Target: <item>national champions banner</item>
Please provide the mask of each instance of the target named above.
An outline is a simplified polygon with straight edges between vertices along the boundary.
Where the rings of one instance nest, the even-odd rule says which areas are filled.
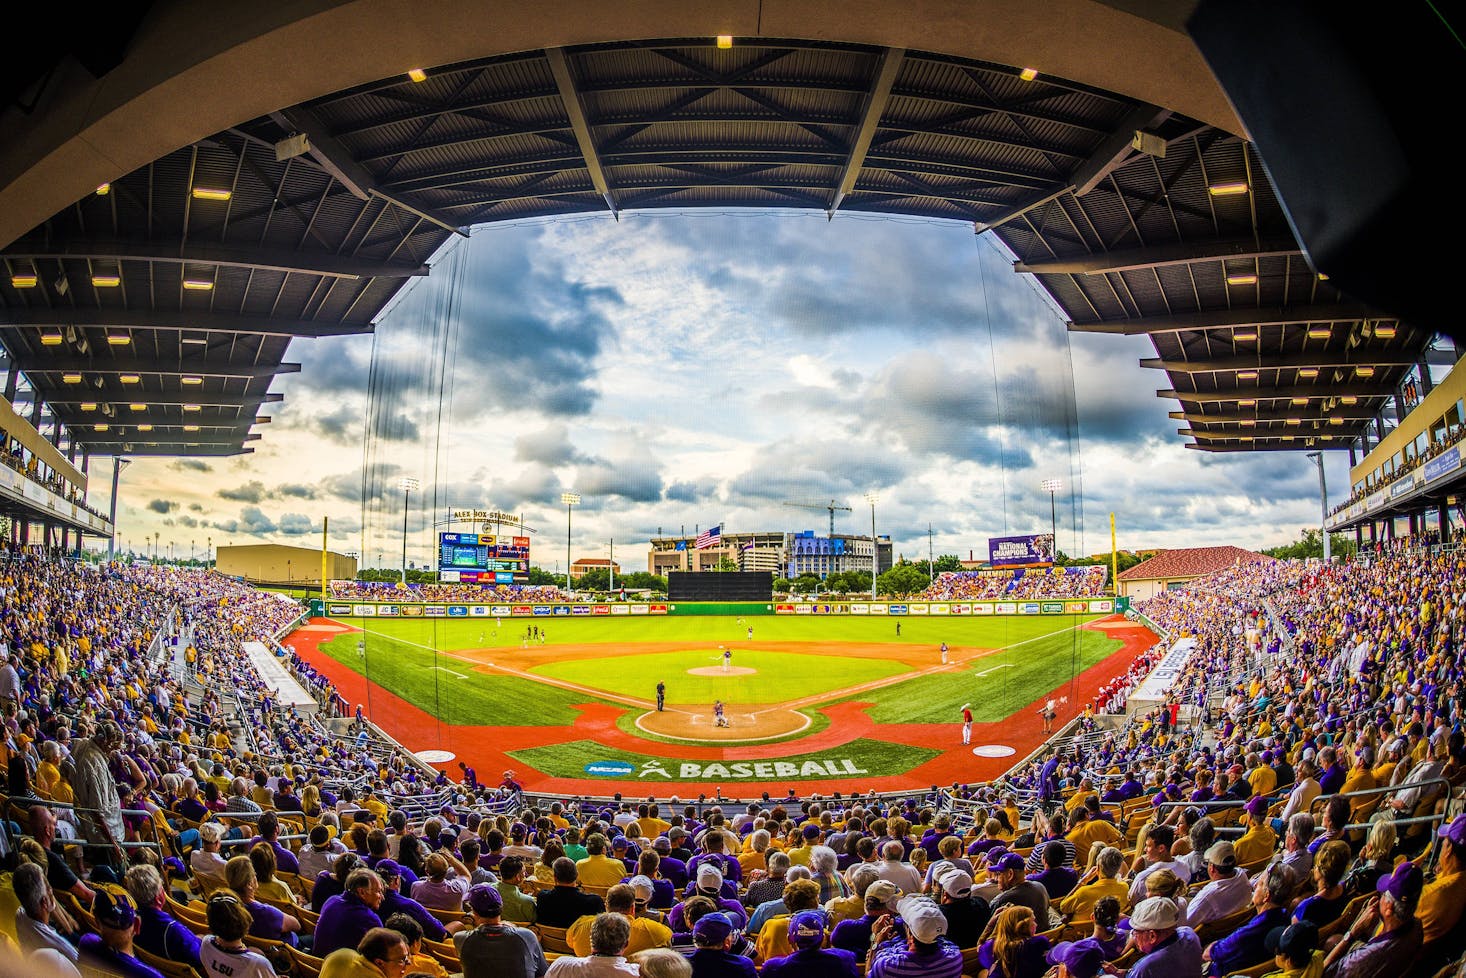
[[[1044,565],[1052,565],[1054,558],[1054,539],[1052,534],[1032,534],[1030,535],[990,538],[989,543],[989,562],[994,567],[1014,567]]]

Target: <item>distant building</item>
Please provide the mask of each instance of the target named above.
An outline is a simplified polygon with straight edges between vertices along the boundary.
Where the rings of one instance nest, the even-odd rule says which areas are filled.
[[[215,568],[221,574],[240,578],[252,584],[293,585],[320,584],[322,569],[322,555],[321,550],[272,544],[234,546],[222,545],[217,548]],[[356,558],[333,552],[327,552],[326,574],[329,580],[354,580],[358,571]]]
[[[831,573],[850,570],[870,571],[872,546],[871,537],[848,535],[819,537],[809,530],[799,532],[771,531],[737,533],[724,530],[719,545],[697,550],[695,535],[652,538],[648,557],[648,572],[664,576],[671,571],[710,572],[726,557],[744,571],[770,571],[779,576],[795,577],[808,573],[823,579]],[[878,572],[884,572],[892,566],[892,545],[889,536],[877,536]]]
[[[1189,548],[1159,551],[1155,556],[1120,573],[1118,578],[1119,594],[1137,600],[1151,597],[1163,591],[1180,589],[1192,580],[1243,563],[1273,562],[1274,558],[1233,546]]]
[[[592,571],[603,571],[609,569],[616,575],[623,574],[619,564],[604,558],[580,558],[571,563],[570,573],[571,579],[577,579]]]

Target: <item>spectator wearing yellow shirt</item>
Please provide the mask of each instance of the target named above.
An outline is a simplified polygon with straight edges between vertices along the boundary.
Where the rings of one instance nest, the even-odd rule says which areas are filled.
[[[600,833],[592,833],[585,843],[587,856],[576,863],[577,872],[581,883],[588,886],[607,887],[617,885],[627,874],[625,864],[620,860],[611,858],[606,855],[607,837]]]
[[[1239,865],[1249,864],[1271,856],[1276,848],[1278,837],[1266,818],[1269,803],[1265,797],[1255,796],[1246,802],[1244,820],[1248,830],[1234,843],[1234,852],[1236,860]]]
[[[1466,905],[1466,813],[1439,829],[1438,836],[1443,840],[1435,879],[1423,887],[1416,914],[1422,926],[1425,945],[1430,945],[1445,938],[1456,926]]]
[[[637,823],[644,837],[654,839],[670,828],[670,823],[660,818],[659,806],[655,805],[641,804],[638,808],[638,816]]]
[[[645,949],[671,946],[672,932],[667,926],[649,918],[636,915],[635,889],[625,884],[616,884],[611,886],[606,895],[606,912],[619,914],[627,919],[630,926],[630,939],[624,955],[629,955]],[[579,917],[567,930],[566,941],[578,956],[587,957],[591,955],[591,926],[597,918],[591,915]]]
[[[1124,864],[1123,852],[1113,846],[1107,846],[1099,855],[1094,872],[1094,878],[1088,882],[1083,882],[1059,902],[1057,909],[1070,920],[1091,919],[1095,904],[1105,897],[1114,897],[1123,903],[1128,895],[1128,885],[1117,877]]]

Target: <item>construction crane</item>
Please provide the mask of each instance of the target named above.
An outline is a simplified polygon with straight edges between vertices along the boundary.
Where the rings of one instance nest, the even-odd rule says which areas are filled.
[[[851,507],[840,504],[836,500],[831,500],[827,503],[785,501],[783,505],[797,508],[815,510],[827,510],[829,515],[829,534],[833,539],[835,511],[852,512]]]

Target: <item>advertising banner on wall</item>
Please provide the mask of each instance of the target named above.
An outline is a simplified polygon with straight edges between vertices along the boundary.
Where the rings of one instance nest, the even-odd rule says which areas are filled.
[[[1052,534],[1033,534],[1029,535],[989,538],[989,562],[994,568],[1005,567],[1050,566],[1054,559],[1054,540]]]

